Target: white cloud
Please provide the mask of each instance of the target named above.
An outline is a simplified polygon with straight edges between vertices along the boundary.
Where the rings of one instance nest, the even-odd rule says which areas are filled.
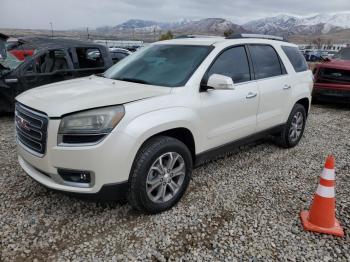
[[[350,9],[349,0],[318,1],[316,5],[313,1],[297,0],[286,0],[282,1],[270,0],[219,0],[215,1],[211,0],[117,0],[62,0],[58,1],[46,0],[19,0],[15,1],[11,0],[1,0],[0,19],[0,27],[27,28],[49,28],[52,21],[55,29],[67,29],[83,27],[94,27],[106,25],[115,25],[132,18],[153,20],[160,21],[175,21],[184,18],[195,18],[218,17],[230,19],[237,23],[243,23],[249,20],[269,16],[273,16],[280,13],[290,13],[298,15],[307,15],[311,13],[337,12]]]

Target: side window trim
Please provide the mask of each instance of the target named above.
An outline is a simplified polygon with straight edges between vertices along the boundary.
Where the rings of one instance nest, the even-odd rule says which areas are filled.
[[[255,71],[253,62],[250,51],[249,46],[249,44],[245,44],[245,49],[246,51],[249,64],[251,79],[250,81],[255,80],[256,80]]]
[[[264,80],[266,79],[280,77],[288,75],[288,72],[286,68],[283,63],[283,62],[275,48],[270,44],[258,43],[250,43],[252,44],[247,44],[247,48],[249,53],[249,57],[251,60],[253,70],[254,74],[253,73],[254,79],[254,80],[258,81],[260,80]],[[254,65],[252,57],[251,58],[250,46],[254,46],[252,45],[269,46],[273,49],[276,54],[279,61],[279,62],[281,73],[280,75],[268,77],[257,79],[256,77]]]
[[[237,47],[243,47],[245,50],[246,56],[248,63],[249,68],[250,80],[238,83],[236,84],[244,84],[249,82],[253,80],[253,64],[251,63],[246,44],[235,44],[237,45],[233,45],[226,47],[219,52],[212,61],[203,75],[202,79],[200,83],[200,91],[202,85],[206,86],[208,79],[208,74],[211,68],[219,57],[220,57],[221,54],[230,49]]]

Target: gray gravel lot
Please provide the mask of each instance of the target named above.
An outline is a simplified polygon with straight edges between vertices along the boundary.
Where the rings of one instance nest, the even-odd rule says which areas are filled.
[[[89,202],[75,199],[46,189],[29,178],[21,169],[17,163],[13,131],[13,119],[9,117],[0,117],[0,261],[25,261],[72,260],[81,261],[92,260],[96,261],[153,260],[173,260],[242,261],[280,260],[303,261],[317,260],[326,261],[350,261],[350,108],[325,105],[313,105],[304,137],[298,147],[289,150],[281,149],[269,142],[262,142],[242,148],[237,152],[202,166],[195,170],[189,189],[178,205],[170,211],[157,215],[144,215],[132,210],[127,204]],[[327,153],[332,153],[336,156],[337,192],[337,215],[344,227],[346,236],[342,238],[306,232],[302,230],[299,214],[300,210],[308,208],[317,186],[318,180]]]

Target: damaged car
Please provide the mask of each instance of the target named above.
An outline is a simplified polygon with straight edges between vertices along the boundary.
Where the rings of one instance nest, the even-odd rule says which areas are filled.
[[[317,64],[314,70],[314,76],[315,82],[313,90],[313,97],[314,101],[320,100],[324,100],[337,102],[350,102],[350,47],[341,49],[332,59],[327,59],[327,61],[321,64]]]
[[[68,39],[39,38],[39,37],[19,39],[19,43],[15,49],[20,50],[22,44],[25,50],[33,50],[33,54],[29,56],[25,56],[23,60],[20,59],[10,51],[6,51],[6,38],[8,37],[3,36],[1,41],[3,46],[0,61],[0,113],[9,113],[14,112],[14,98],[21,93],[32,88],[60,81],[102,73],[111,66],[113,62],[110,54],[106,47],[94,43]]]

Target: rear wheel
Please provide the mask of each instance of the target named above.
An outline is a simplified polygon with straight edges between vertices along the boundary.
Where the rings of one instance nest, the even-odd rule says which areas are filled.
[[[192,158],[189,149],[180,141],[171,137],[159,136],[151,139],[145,143],[139,151],[135,159],[130,178],[129,201],[133,208],[150,213],[158,213],[166,210],[172,207],[180,200],[186,189],[190,180],[192,168]]]
[[[306,121],[306,112],[304,107],[300,104],[295,104],[290,114],[287,122],[283,130],[280,135],[277,139],[277,143],[281,146],[285,148],[290,148],[296,146],[299,142],[304,132]]]

